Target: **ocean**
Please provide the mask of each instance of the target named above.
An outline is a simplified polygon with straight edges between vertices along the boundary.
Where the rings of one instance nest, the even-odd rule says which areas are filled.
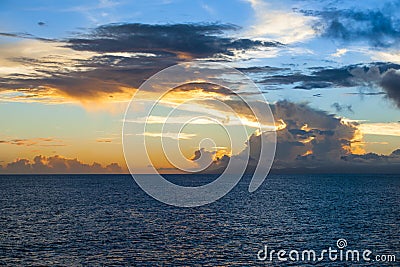
[[[153,199],[140,189],[129,175],[2,175],[0,181],[0,265],[15,266],[224,266],[400,266],[400,176],[392,175],[270,175],[255,193],[247,192],[250,177],[244,177],[234,189],[223,198],[209,205],[193,208],[180,208],[166,205]],[[330,248],[338,250],[339,240],[346,243],[342,250],[371,251],[366,260],[329,259],[327,255],[319,260],[297,258],[296,253],[292,253],[293,259],[287,258],[290,251],[314,250],[319,258],[322,250]],[[216,176],[202,175],[168,175],[167,179],[179,184],[193,186],[210,182]],[[396,256],[396,261],[377,262],[377,255],[388,259],[390,255]],[[286,261],[279,259],[275,253],[284,249]],[[266,250],[269,257],[271,249],[276,251],[271,258],[264,256]]]

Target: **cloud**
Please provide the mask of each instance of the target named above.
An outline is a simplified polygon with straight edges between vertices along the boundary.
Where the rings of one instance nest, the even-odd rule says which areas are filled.
[[[400,51],[398,50],[393,50],[389,51],[370,51],[369,54],[370,54],[372,59],[376,61],[394,62],[395,63],[399,64],[400,62]]]
[[[194,151],[194,156],[190,159],[194,162],[202,169],[207,167],[212,162],[217,162],[221,159],[217,157],[216,158],[217,152],[218,151],[209,151],[204,148],[200,148],[199,150]]]
[[[295,163],[304,157],[312,157],[316,160],[321,161],[336,161],[343,155],[350,153],[357,148],[358,131],[355,124],[347,123],[332,115],[322,111],[313,109],[304,104],[296,104],[285,101],[275,104],[272,108],[275,118],[281,118],[287,126],[277,133],[278,142],[277,147],[276,160],[282,164],[287,164],[284,162]]]
[[[106,166],[102,166],[101,164],[95,162],[91,164],[84,163],[75,158],[76,159],[71,159],[56,155],[48,157],[39,155],[35,157],[32,161],[28,159],[17,159],[13,162],[6,164],[0,171],[2,173],[14,173],[12,174],[32,173],[36,174],[59,173],[104,173],[122,173],[122,168],[116,163],[112,163]]]
[[[40,37],[24,32],[16,32],[12,33],[4,32],[0,32],[0,36],[5,37],[18,38],[22,39],[37,40],[39,41],[50,42],[54,41],[54,39],[44,38]]]
[[[252,75],[256,74],[257,83],[267,85],[281,85],[294,84],[296,89],[309,89],[335,87],[353,87],[365,85],[371,85],[371,83],[376,83],[380,81],[381,75],[390,69],[400,70],[400,65],[398,64],[387,62],[373,62],[371,63],[364,63],[348,65],[336,68],[328,67],[312,67],[301,72],[297,70],[293,71],[288,68],[272,68],[267,66],[261,67],[241,68],[240,70],[247,74]]]
[[[381,87],[384,89],[387,94],[388,98],[392,99],[400,109],[400,70],[390,69],[384,73],[380,82]]]
[[[352,105],[340,105],[340,104],[336,102],[332,104],[331,107],[335,108],[336,112],[339,113],[343,111],[347,111],[353,113],[354,113],[353,108],[352,110]]]
[[[0,61],[1,65],[0,70],[1,75],[0,82],[0,98],[2,101],[15,102],[26,102],[59,103],[79,100],[92,99],[101,97],[105,98],[109,101],[117,101],[120,95],[123,94],[125,99],[132,95],[132,91],[125,88],[126,84],[122,82],[118,82],[118,76],[113,79],[101,72],[95,73],[96,66],[92,65],[96,54],[97,53],[81,51],[77,51],[64,47],[62,42],[42,42],[35,40],[28,40],[20,42],[13,42],[0,45]]]
[[[272,42],[255,41],[248,39],[235,39],[223,36],[221,35],[227,31],[236,31],[240,27],[230,24],[157,24],[153,25],[147,24],[131,23],[133,24],[110,24],[101,26],[95,29],[81,38],[70,38],[67,42],[69,47],[75,50],[102,52],[138,52],[153,53],[159,55],[174,54],[178,58],[187,56],[191,58],[199,58],[210,57],[218,54],[231,55],[233,50],[245,50],[259,46],[274,47],[280,43]]]
[[[314,17],[319,17],[319,20],[316,20],[314,27],[317,32],[324,37],[336,39],[350,42],[366,40],[372,45],[378,47],[399,46],[397,41],[400,36],[400,31],[398,27],[400,21],[397,15],[399,11],[399,5],[393,4],[386,4],[383,9],[367,10],[345,9],[334,9],[321,11],[303,10],[302,12],[307,15]]]
[[[367,64],[357,64],[349,65],[338,68],[320,68],[315,70],[315,68],[309,69],[312,73],[308,74],[299,73],[299,72],[284,74],[271,73],[267,71],[265,76],[258,80],[258,83],[269,86],[273,85],[279,87],[279,85],[293,85],[293,89],[303,89],[308,90],[324,88],[345,87],[349,88],[353,87],[359,90],[358,94],[363,95],[380,95],[385,94],[387,98],[391,99],[400,108],[400,65],[393,63],[375,62]],[[245,69],[244,71],[251,74],[254,73],[259,76],[263,74],[262,68],[255,67],[250,69]],[[351,108],[334,105],[338,112],[344,108],[351,112]],[[285,69],[281,72],[287,72]]]
[[[52,41],[47,42],[29,39],[30,40],[14,40],[0,44],[0,74],[4,77],[9,77],[34,78],[38,75],[39,77],[48,75],[49,72],[60,73],[88,69],[83,67],[80,63],[91,58],[96,55],[96,53],[83,51],[77,51],[64,47],[62,42]]]
[[[337,51],[333,54],[331,55],[334,57],[340,57],[346,54],[348,51],[348,50],[344,48],[342,49],[337,49]]]
[[[190,159],[195,162],[202,171],[204,173],[220,173],[224,171],[224,170],[227,166],[230,160],[230,156],[226,153],[219,153],[219,150],[215,151],[209,151],[204,148],[200,148],[199,150],[194,151],[194,156]],[[226,152],[224,149],[222,152]]]
[[[65,143],[61,140],[50,138],[32,138],[30,139],[16,139],[4,140],[0,140],[0,144],[6,144],[20,146],[33,146],[52,147],[65,146]]]
[[[36,40],[30,40],[15,45],[20,49],[15,49],[14,44],[8,44],[0,50],[0,62],[4,64],[0,69],[4,74],[0,79],[0,101],[17,102],[33,102],[50,103],[79,102],[89,106],[90,102],[117,103],[128,101],[143,81],[161,69],[179,62],[194,58],[220,59],[227,60],[238,51],[247,51],[252,49],[277,47],[280,43],[246,39],[241,39],[229,34],[240,29],[236,26],[229,24],[154,24],[111,24],[100,26],[82,34],[61,40],[54,40],[43,42]],[[241,70],[263,77],[256,82],[268,86],[293,85],[294,89],[310,90],[315,88],[352,87],[363,85],[378,84],[386,68],[400,69],[398,65],[386,63],[375,63],[368,65],[352,65],[339,68],[325,68],[309,70],[310,74],[296,72],[292,73],[287,69],[264,67],[254,67]],[[389,98],[396,98],[395,90],[385,90]],[[213,92],[206,87],[204,93]],[[28,46],[30,53],[25,53]],[[388,73],[386,81],[390,78]]]
[[[141,135],[150,137],[161,138],[168,138],[176,140],[188,140],[198,135],[194,134],[182,133],[183,132],[177,133],[168,132],[164,133],[158,133],[146,132],[139,135]]]
[[[10,37],[22,37],[30,39],[24,42],[2,45],[0,52],[0,73],[4,74],[0,80],[0,97],[2,101],[8,101],[47,102],[54,103],[74,101],[86,102],[99,99],[109,102],[117,102],[129,100],[137,88],[150,76],[167,67],[186,60],[203,58],[215,60],[230,60],[238,53],[242,53],[251,49],[266,48],[280,46],[279,42],[253,40],[234,37],[228,33],[237,31],[240,27],[230,24],[155,24],[123,23],[103,25],[81,34],[66,39],[40,41],[29,35],[13,34],[1,34]]]
[[[400,123],[398,122],[394,122],[390,123],[361,123],[358,127],[358,128],[363,134],[378,135],[399,136],[400,136]]]
[[[345,87],[352,86],[352,83],[350,79],[352,75],[349,71],[350,67],[344,67],[340,68],[333,68],[321,69],[312,71],[310,75],[300,73],[282,74],[266,76],[265,78],[257,82],[267,85],[273,85],[298,84],[293,88],[298,89],[307,89],[322,88],[338,86],[341,87]]]
[[[389,155],[380,155],[373,153],[365,153],[362,149],[362,136],[358,124],[347,122],[321,111],[313,109],[306,105],[281,101],[272,106],[275,117],[284,119],[286,127],[277,131],[277,149],[272,169],[272,173],[399,173],[400,167],[400,148]],[[246,171],[252,173],[259,160],[261,138],[259,134],[252,134],[247,141],[245,151],[249,151],[250,158]],[[221,173],[226,167],[231,157],[241,158],[246,153],[242,152],[231,156],[227,155],[214,159],[212,163],[204,172],[209,173]],[[268,136],[268,131],[261,134]],[[195,152],[196,156],[201,150]]]
[[[400,162],[400,149],[394,151],[389,155],[379,155],[375,153],[369,153],[360,155],[356,154],[347,155],[342,157],[342,160],[348,163],[350,163],[356,166],[365,166],[369,169],[383,167],[388,169],[393,170],[397,169],[397,172],[399,172]]]
[[[190,121],[191,124],[202,125],[207,125],[213,122],[212,120],[205,118],[193,119],[193,116],[172,116],[168,117],[151,115],[147,117],[142,117],[135,119],[130,119],[125,121],[125,122],[134,123],[138,123],[143,124],[141,123],[154,124],[161,124],[163,125],[168,123],[171,124],[182,124],[182,122],[186,122]]]
[[[372,87],[378,87],[382,88],[384,93],[386,93],[386,97],[391,100],[400,108],[400,70],[400,65],[390,63],[386,64],[382,63],[377,63],[367,66],[359,67],[351,69],[350,72],[352,75],[351,81],[356,85],[362,85]]]
[[[312,16],[306,16],[303,14],[295,12],[292,10],[277,9],[272,5],[260,0],[248,0],[255,13],[255,20],[252,26],[251,24],[246,34],[254,38],[260,38],[277,40],[284,43],[292,43],[307,40],[315,35],[315,31],[312,26],[314,19]]]
[[[102,143],[112,143],[113,141],[113,139],[111,138],[100,138],[95,140],[97,141],[95,142]]]
[[[282,127],[278,128],[277,132],[277,148],[272,169],[281,170],[297,168],[306,169],[321,169],[335,165],[339,165],[343,163],[342,157],[356,153],[364,153],[361,142],[362,136],[358,128],[358,124],[347,122],[323,111],[313,109],[305,104],[297,104],[285,101],[280,101],[271,106],[275,119],[283,121]],[[247,167],[248,172],[253,171],[259,160],[261,140],[261,134],[268,138],[271,133],[267,131],[260,134],[255,133],[250,136],[243,151],[238,154],[231,156],[241,160],[248,152],[250,156],[250,160]],[[226,167],[230,159],[229,155],[225,155],[217,159],[214,159],[213,164],[207,168],[206,172],[219,173]]]

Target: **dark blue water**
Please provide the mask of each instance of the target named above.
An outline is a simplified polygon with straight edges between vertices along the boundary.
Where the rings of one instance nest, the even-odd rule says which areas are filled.
[[[353,266],[357,265],[388,266],[400,266],[400,177],[387,175],[339,175],[269,176],[260,189],[254,193],[247,193],[248,181],[247,177],[232,191],[222,199],[210,205],[194,208],[178,208],[159,203],[148,196],[138,187],[130,176],[112,175],[54,176],[0,176],[0,265],[17,265],[120,266],[171,266],[188,265],[221,266],[284,265],[303,266]],[[299,250],[306,249],[321,250],[330,247],[336,248],[336,241],[339,237],[347,240],[349,249],[372,250],[372,256],[379,254],[395,254],[398,261],[393,263],[362,262],[330,262],[325,259],[321,262],[280,262],[276,259],[271,262],[257,260],[257,253],[265,245],[272,249]],[[168,176],[170,180],[183,184],[194,184],[214,179],[208,176]]]

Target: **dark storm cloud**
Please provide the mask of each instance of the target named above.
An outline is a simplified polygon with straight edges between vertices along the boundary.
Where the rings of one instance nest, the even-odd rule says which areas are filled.
[[[356,124],[345,123],[334,116],[323,111],[313,109],[307,105],[303,104],[297,104],[286,101],[280,101],[270,106],[276,120],[282,120],[286,126],[285,128],[277,131],[277,146],[273,169],[302,168],[317,168],[333,164],[340,164],[342,156],[351,155],[351,150],[357,130]],[[259,160],[261,139],[260,135],[254,134],[248,138],[245,150],[249,150],[250,159],[247,171],[252,171],[257,164]],[[209,172],[217,172],[224,168],[230,157],[226,156],[217,160],[206,170]],[[242,153],[232,156],[240,158],[246,153]],[[268,138],[269,132],[263,133]]]
[[[154,25],[134,23],[132,24],[112,24],[100,26],[81,38],[72,38],[67,40],[68,46],[76,50],[80,50],[102,52],[125,52],[170,53],[187,53],[194,57],[211,57],[217,54],[228,55],[233,55],[232,50],[245,50],[257,47],[274,47],[280,45],[278,42],[270,42],[256,41],[248,39],[236,39],[222,35],[228,31],[238,30],[240,27],[230,24],[174,24]]]
[[[301,83],[293,88],[298,89],[309,89],[335,87],[350,87],[364,85],[374,82],[380,79],[380,75],[390,69],[400,69],[400,65],[391,63],[387,63],[375,62],[377,63],[363,64],[358,64],[350,65],[339,68],[331,68],[312,70],[311,74],[308,75],[300,73],[293,73],[285,75],[273,75],[267,76],[258,82],[265,84],[290,84]]]
[[[321,35],[325,37],[343,40],[349,42],[362,40],[366,40],[374,46],[385,47],[394,45],[397,46],[400,35],[400,20],[397,13],[400,12],[400,5],[396,4],[387,4],[383,9],[379,10],[339,10],[338,9],[321,11],[301,11],[305,14],[315,16],[322,18],[314,26],[316,30],[320,32]]]
[[[329,173],[400,173],[400,149],[395,151],[389,155],[379,155],[374,153],[360,154],[354,154],[351,149],[358,142],[356,139],[358,125],[354,123],[345,123],[334,116],[323,111],[313,109],[307,105],[291,103],[286,101],[282,101],[270,106],[276,119],[281,119],[286,123],[286,128],[277,131],[277,145],[275,157],[272,169],[272,173],[318,173],[322,172]],[[250,157],[248,163],[246,171],[251,173],[259,161],[261,139],[260,135],[252,134],[246,142],[246,147],[244,151],[248,151]],[[230,157],[226,155],[215,160],[205,171],[207,173],[221,173],[226,167],[230,159]],[[241,158],[247,153],[242,152],[231,157]],[[195,152],[195,156],[206,152],[202,149]],[[265,132],[261,134],[268,136],[270,132]]]
[[[400,70],[390,69],[383,74],[381,79],[380,84],[384,90],[387,94],[387,97],[393,100],[400,109]]]
[[[325,82],[321,81],[319,82],[307,81],[305,82],[301,82],[301,84],[294,87],[294,89],[298,89],[309,90],[313,89],[324,88],[331,87],[332,85],[332,83],[330,82]]]
[[[323,111],[312,109],[308,105],[291,103],[286,101],[281,101],[272,106],[272,110],[276,119],[281,119],[286,123],[286,128],[277,132],[277,146],[276,161],[284,163],[287,162],[294,162],[311,151],[314,158],[321,161],[327,160],[332,161],[336,160],[342,155],[349,153],[352,140],[355,135],[356,129],[355,125],[342,123],[342,121],[334,116]]]
[[[358,92],[353,94],[366,95],[386,95],[387,98],[393,101],[400,107],[400,64],[380,62],[374,62],[367,64],[357,64],[345,66],[340,68],[315,69],[308,69],[312,72],[310,74],[296,73],[280,74],[270,71],[263,72],[263,67],[256,67],[242,70],[250,75],[255,74],[259,77],[260,75],[267,74],[256,82],[265,85],[272,85],[276,86],[283,85],[293,85],[293,89],[299,89],[310,90],[314,89],[340,87],[357,88]],[[339,112],[345,110],[352,112],[352,108],[334,104],[334,108]],[[288,70],[282,70],[284,73]],[[373,93],[371,90],[375,90]]]
[[[336,87],[348,87],[354,85],[350,79],[352,76],[348,69],[349,68],[341,68],[339,69],[328,69],[313,71],[310,75],[301,73],[294,73],[273,75],[269,75],[265,77],[258,80],[257,82],[264,85],[288,85],[293,84],[295,89],[302,89],[309,90],[321,88]]]
[[[255,48],[264,47],[273,47],[281,45],[277,42],[267,42],[229,37],[229,33],[240,28],[230,24],[175,24],[157,25],[135,24],[112,24],[100,26],[86,33],[62,40],[45,40],[65,45],[74,50],[96,52],[97,56],[85,60],[77,59],[73,70],[66,68],[57,61],[52,61],[51,57],[37,59],[31,58],[10,58],[15,62],[31,66],[39,75],[30,76],[16,73],[0,79],[0,87],[4,89],[37,91],[38,95],[50,88],[56,89],[64,95],[79,99],[94,98],[108,94],[112,98],[114,93],[123,93],[126,88],[137,88],[148,78],[162,69],[180,62],[194,58],[205,58],[230,60],[226,56],[232,56],[235,51],[244,51]],[[0,33],[2,36],[35,39],[41,39],[29,34],[9,33]]]
[[[351,69],[350,71],[352,75],[351,81],[356,85],[360,86],[365,85],[369,87],[377,87],[381,88],[386,95],[386,97],[392,101],[400,108],[400,65],[392,64],[377,63],[372,65]],[[374,92],[369,95],[376,94],[380,94],[383,92]]]
[[[363,81],[358,81],[358,73],[352,73],[359,70],[364,73],[366,68],[370,69],[361,64],[357,64],[355,65],[350,65],[339,68],[314,69],[310,69],[311,73],[310,74],[306,74],[298,72],[285,74],[272,75],[268,75],[258,81],[259,83],[269,85],[274,84],[278,85],[299,84],[292,87],[295,89],[306,89],[308,90],[320,88],[337,87],[350,87],[358,85]],[[371,66],[375,66],[375,64],[381,64],[379,63],[372,63]],[[254,69],[252,73],[256,72]]]

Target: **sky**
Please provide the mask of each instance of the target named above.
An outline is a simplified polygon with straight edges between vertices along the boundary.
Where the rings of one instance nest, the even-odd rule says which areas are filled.
[[[273,117],[266,127],[276,133],[276,154],[272,169],[278,172],[400,172],[400,36],[400,3],[396,1],[295,0],[185,1],[164,0],[160,1],[16,1],[2,0],[0,7],[0,173],[123,173],[128,171],[123,149],[122,128],[128,123],[129,136],[137,137],[128,150],[135,154],[135,146],[146,139],[148,158],[140,153],[134,162],[138,172],[146,172],[151,166],[162,172],[174,172],[178,169],[193,170],[207,166],[204,172],[219,172],[226,168],[228,160],[241,159],[245,153],[251,156],[246,170],[252,171],[260,157],[260,143],[271,134],[268,130],[260,130],[260,125],[238,97],[222,87],[214,87],[198,81],[187,81],[188,85],[170,89],[150,115],[142,112],[152,105],[159,92],[156,88],[138,89],[142,84],[159,71],[179,63],[196,62],[217,62],[239,70],[256,84],[261,92],[254,100],[261,96],[268,102]],[[176,152],[166,157],[162,142],[167,146],[178,145],[183,156]],[[139,131],[146,120],[151,120],[144,132]],[[241,89],[231,76],[232,87]],[[202,117],[213,116],[216,120],[206,120]],[[128,106],[134,96],[135,106]],[[184,122],[184,127],[177,129],[177,125]],[[167,131],[160,134],[166,124]]]

